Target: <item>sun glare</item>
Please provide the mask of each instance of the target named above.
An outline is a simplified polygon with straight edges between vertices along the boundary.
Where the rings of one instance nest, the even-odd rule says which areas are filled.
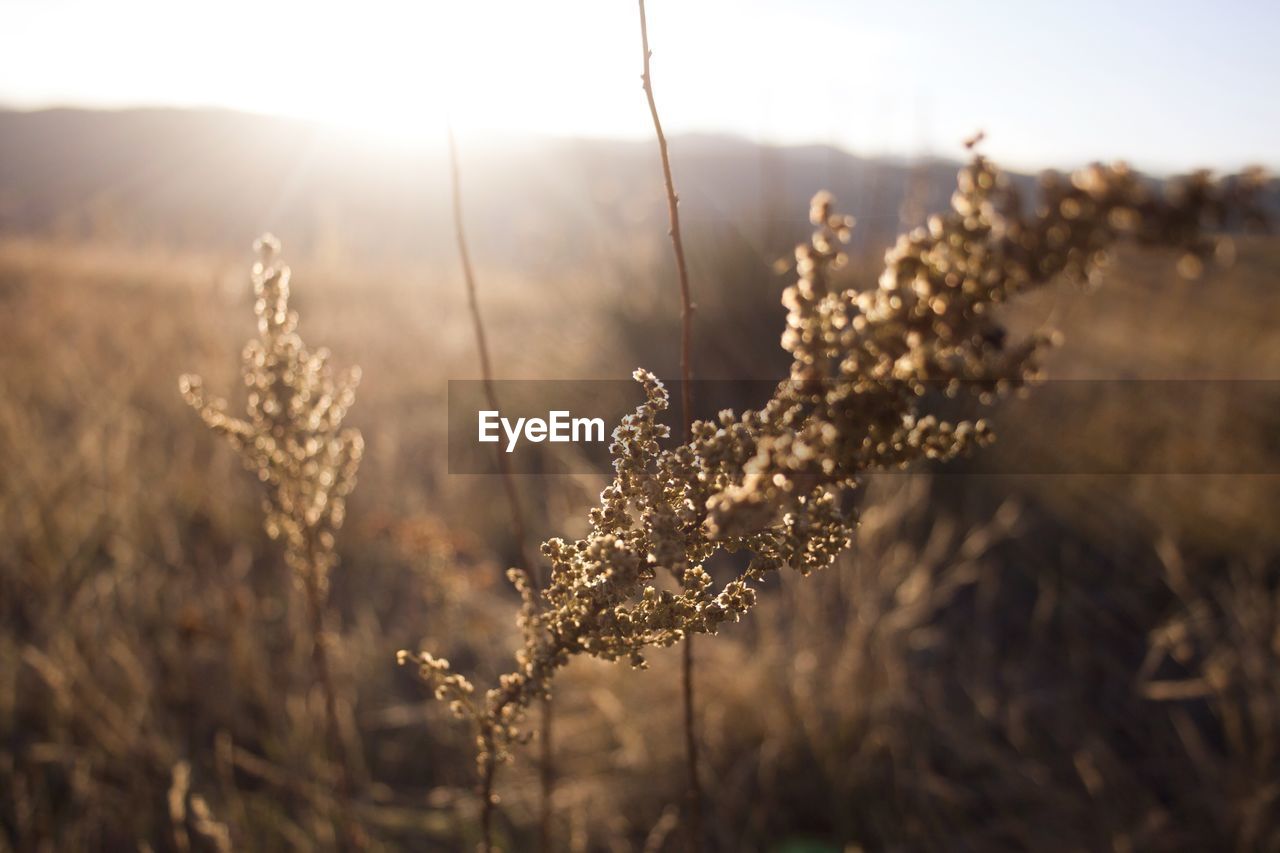
[[[1213,64],[1172,64],[1168,58],[1241,37],[1228,21],[1163,10],[1157,15],[1130,8],[1124,15],[1161,34],[1133,42],[1124,29],[1089,31],[1089,16],[1018,10],[1007,0],[969,12],[940,0],[926,0],[917,15],[904,15],[891,4],[837,4],[824,0],[770,3],[765,0],[669,0],[650,4],[649,28],[655,46],[654,71],[668,133],[725,133],[776,144],[827,143],[862,153],[960,155],[958,144],[979,126],[988,131],[988,154],[1020,168],[1084,163],[1110,150],[1105,133],[1123,133],[1140,168],[1195,161],[1230,169],[1251,162],[1273,163],[1278,122],[1255,105],[1259,82],[1275,74],[1258,59],[1265,50],[1217,52]],[[638,79],[640,59],[635,0],[554,0],[548,3],[367,0],[360,4],[233,0],[195,6],[158,0],[52,0],[0,3],[0,107],[214,107],[304,118],[366,137],[412,144],[440,142],[447,119],[461,135],[539,135],[643,139],[650,131]],[[1018,20],[1028,33],[1063,27],[1064,41],[1098,38],[1096,63],[1045,51],[1013,29]],[[985,38],[1003,49],[971,51],[961,72],[948,67],[954,43],[981,43]],[[914,17],[931,18],[933,28],[915,27]],[[1103,66],[1126,70],[1101,76]]]
[[[462,131],[614,135],[642,134],[646,127],[625,92],[638,89],[634,10],[631,5],[570,0],[547,7],[503,0],[481,4],[372,0],[358,5],[232,0],[202,7],[197,20],[187,5],[137,0],[122,5],[84,3],[75,8],[76,27],[68,27],[52,3],[7,9],[8,36],[0,32],[0,70],[11,79],[0,91],[0,105],[26,107],[57,105],[219,107],[309,119],[387,140],[417,141],[439,137],[449,119]],[[17,65],[27,34],[58,33],[58,52],[36,52]]]
[[[464,131],[574,132],[626,133],[635,105],[618,106],[616,94],[633,84],[639,49],[624,56],[580,39],[584,17],[587,31],[617,26],[621,38],[632,21],[604,4],[575,3],[554,15],[529,4],[408,4],[382,1],[360,5],[358,14],[319,5],[278,4],[244,14],[254,55],[244,61],[203,63],[198,80],[183,82],[183,91],[207,92],[209,101],[248,110],[306,118],[386,140],[411,142],[438,137],[449,120]],[[232,36],[214,29],[204,41],[225,44]]]

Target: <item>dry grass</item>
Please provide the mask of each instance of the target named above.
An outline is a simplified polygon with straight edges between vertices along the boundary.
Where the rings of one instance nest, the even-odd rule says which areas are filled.
[[[816,578],[774,580],[754,618],[701,647],[708,831],[722,849],[1115,849],[1276,849],[1277,620],[1276,478],[1114,480],[924,476],[881,478],[865,493],[858,547]],[[333,846],[333,792],[318,784],[329,759],[323,698],[314,686],[307,616],[257,515],[257,494],[232,455],[199,430],[172,390],[175,372],[198,365],[211,387],[234,387],[238,344],[253,332],[243,258],[178,256],[29,241],[0,245],[0,846],[22,849],[217,849],[225,832],[236,850]],[[392,660],[396,648],[433,648],[486,679],[500,672],[516,636],[502,573],[517,551],[490,481],[444,475],[442,378],[475,374],[462,297],[432,269],[320,269],[295,262],[308,335],[366,370],[353,420],[369,446],[343,536],[331,595],[343,628],[333,663],[340,721],[353,748],[355,806],[373,847],[456,850],[477,840],[471,744]],[[675,654],[658,651],[643,675],[589,660],[566,670],[557,835],[569,849],[664,849],[676,843],[668,808],[683,792]],[[1280,264],[1274,241],[1242,242],[1236,267],[1192,286],[1179,283],[1168,264],[1121,262],[1107,291],[1068,307],[1068,344],[1050,367],[1102,375],[1119,363],[1154,372],[1276,376],[1271,283]],[[608,375],[650,361],[607,327],[612,288],[584,300],[566,352],[539,351],[537,330],[560,319],[539,285],[487,270],[503,298],[491,319],[498,358],[515,375]],[[766,375],[775,339],[741,342],[741,328],[776,329],[775,284],[754,313],[704,325],[707,351],[741,375]],[[600,485],[585,478],[543,483],[530,531],[543,537],[580,515]],[[503,780],[501,836],[519,850],[536,825],[537,787],[526,760]],[[690,239],[690,267],[753,266],[742,254]],[[742,304],[710,287],[703,303]]]

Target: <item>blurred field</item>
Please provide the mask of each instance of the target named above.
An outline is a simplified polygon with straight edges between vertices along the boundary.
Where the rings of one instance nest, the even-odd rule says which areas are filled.
[[[782,579],[750,620],[697,647],[710,825],[721,850],[1280,850],[1280,476],[1012,476],[979,457],[949,469],[875,479],[865,492],[866,519],[855,549],[821,577]],[[197,369],[216,390],[236,388],[239,346],[253,333],[245,251],[79,233],[43,235],[12,229],[0,246],[0,850],[213,850],[226,838],[236,850],[318,849],[333,846],[333,798],[301,602],[261,525],[254,483],[178,399],[177,374]],[[342,537],[333,593],[342,623],[335,649],[346,739],[358,758],[357,811],[375,849],[459,850],[476,840],[469,738],[393,660],[397,648],[432,648],[483,680],[507,667],[515,602],[501,571],[517,557],[496,480],[445,474],[445,379],[478,376],[457,269],[447,255],[336,253],[283,233],[305,338],[365,372],[352,417],[369,447]],[[1025,329],[1050,320],[1067,335],[1049,368],[1056,377],[1280,379],[1280,241],[1240,239],[1236,265],[1189,283],[1175,276],[1172,259],[1124,254],[1102,291],[1046,293],[1018,316]],[[485,253],[502,235],[479,227],[480,272],[499,371],[505,378],[621,377],[640,364],[672,375],[676,318],[659,226],[622,244],[591,233],[541,264]],[[557,835],[571,850],[676,850],[673,806],[683,794],[675,655],[659,653],[645,674],[594,662],[575,663],[559,685]],[[693,221],[691,244],[702,376],[775,376],[783,277],[773,267],[803,223],[801,205],[777,208],[769,233]],[[520,478],[536,537],[578,533],[601,482],[589,477]],[[1045,454],[1097,453],[1149,428],[1150,413],[1115,406],[1094,412],[1039,412],[1080,422],[1079,446],[1043,446]],[[527,760],[503,777],[503,834],[512,850],[528,847],[537,795]],[[869,239],[851,276],[872,283],[877,240]],[[1280,446],[1253,438],[1239,450],[1274,466]],[[1205,440],[1186,425],[1172,424],[1162,440]],[[1041,428],[1028,419],[999,426],[1034,437]],[[1248,422],[1269,412],[1223,413]]]

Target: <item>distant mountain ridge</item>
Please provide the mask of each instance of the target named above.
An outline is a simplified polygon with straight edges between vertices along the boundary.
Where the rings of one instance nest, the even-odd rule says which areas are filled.
[[[216,110],[143,109],[116,111],[59,109],[33,112],[0,111],[0,234],[52,233],[205,248],[241,248],[261,230],[277,230],[297,249],[332,243],[358,257],[367,253],[410,258],[435,257],[449,250],[451,235],[447,203],[447,173],[441,150],[377,149],[303,121]],[[737,138],[693,135],[673,138],[670,146],[688,228],[733,228],[763,243],[791,237],[804,227],[808,199],[817,189],[830,189],[860,221],[864,239],[887,239],[903,221],[946,206],[953,187],[957,162],[861,157],[827,145],[772,147]],[[488,143],[463,151],[468,222],[478,241],[511,259],[554,252],[578,239],[610,240],[636,229],[663,228],[665,213],[654,145],[645,141],[531,139]]]

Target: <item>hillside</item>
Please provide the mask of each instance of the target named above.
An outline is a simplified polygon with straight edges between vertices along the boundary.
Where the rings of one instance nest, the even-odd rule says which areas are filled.
[[[327,244],[360,255],[371,253],[417,259],[434,257],[446,248],[445,169],[441,149],[383,146],[301,121],[212,110],[130,110],[117,112],[61,109],[36,112],[0,111],[0,230],[10,233],[50,233],[70,237],[101,236],[191,248],[240,248],[265,228],[288,234],[295,251]],[[908,197],[919,211],[944,206],[954,179],[955,162],[863,158],[829,146],[771,147],[729,137],[687,136],[672,139],[685,221],[693,228],[728,225],[759,241],[793,234],[792,216],[818,188],[831,189],[860,218],[866,237],[895,231]],[[533,246],[562,247],[586,233],[598,240],[638,227],[662,229],[663,200],[651,177],[657,154],[650,141],[530,139],[485,141],[464,151],[469,213],[488,233],[502,235],[487,246],[523,258]]]

